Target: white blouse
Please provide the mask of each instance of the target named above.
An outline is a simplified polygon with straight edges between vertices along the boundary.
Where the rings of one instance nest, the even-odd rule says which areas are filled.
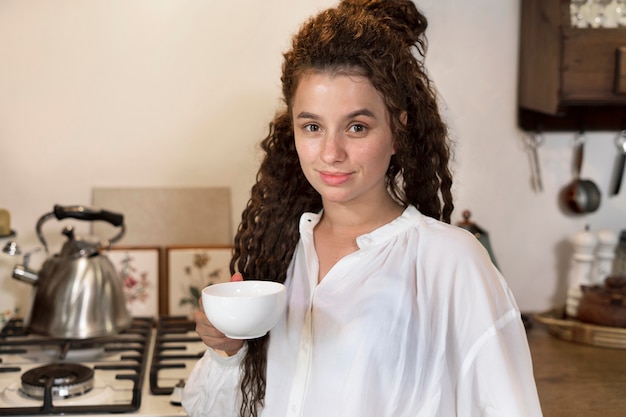
[[[428,417],[541,416],[528,345],[520,314],[510,290],[478,240],[467,231],[422,215],[410,205],[399,218],[357,239],[359,250],[339,260],[318,285],[318,261],[313,242],[313,230],[320,218],[320,214],[304,213],[300,222],[301,237],[288,272],[288,311],[280,323],[271,330],[268,354],[266,398],[261,417],[299,416],[304,417]],[[239,365],[246,349],[226,359],[209,348],[192,372],[184,391],[183,406],[190,416],[238,417],[239,409]]]

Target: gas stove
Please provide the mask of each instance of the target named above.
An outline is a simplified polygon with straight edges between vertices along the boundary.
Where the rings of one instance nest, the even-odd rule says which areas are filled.
[[[57,415],[91,416],[113,414],[139,415],[149,417],[186,416],[180,404],[179,394],[195,363],[202,355],[206,348],[195,332],[195,324],[185,317],[163,316],[155,320],[151,318],[134,318],[131,327],[118,335],[94,339],[76,340],[55,339],[28,333],[21,319],[13,319],[0,331],[0,416]]]

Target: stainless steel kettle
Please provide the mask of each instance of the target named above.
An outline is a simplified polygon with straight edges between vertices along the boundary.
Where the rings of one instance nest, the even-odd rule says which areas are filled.
[[[462,214],[463,218],[463,221],[458,222],[457,226],[467,230],[475,236],[484,247],[487,251],[489,255],[492,262],[496,268],[499,268],[491,245],[489,235],[487,231],[472,221],[470,219],[472,213],[468,210],[464,210]]]
[[[118,234],[107,242],[91,242],[74,235],[73,226],[66,226],[62,232],[67,238],[60,253],[47,258],[38,273],[28,268],[26,258],[23,265],[16,265],[13,270],[13,278],[32,284],[36,288],[27,329],[35,333],[65,339],[87,339],[115,334],[131,326],[131,317],[126,307],[122,280],[111,262],[101,251],[122,237],[125,231],[123,214],[81,206],[65,206],[55,205],[53,211],[42,216],[37,222],[36,231],[39,239],[48,254],[48,247],[41,230],[44,223],[53,217],[59,220],[70,218],[89,221],[103,220],[121,229]]]

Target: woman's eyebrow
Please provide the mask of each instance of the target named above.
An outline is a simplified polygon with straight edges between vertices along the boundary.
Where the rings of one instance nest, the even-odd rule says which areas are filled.
[[[347,115],[345,119],[349,119],[360,116],[365,116],[375,118],[375,116],[373,112],[366,108],[362,108],[364,109],[359,109],[352,112]],[[303,111],[296,116],[296,118],[301,119],[318,119],[321,118],[317,115],[309,112]]]
[[[315,114],[304,111],[300,113],[297,116],[298,119],[319,119],[319,116]]]

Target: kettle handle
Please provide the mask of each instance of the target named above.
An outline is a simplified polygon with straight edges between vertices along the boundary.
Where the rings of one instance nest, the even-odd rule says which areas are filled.
[[[58,221],[67,218],[72,218],[80,220],[92,221],[101,220],[105,221],[117,227],[123,225],[124,221],[124,215],[105,210],[82,206],[68,206],[54,205],[53,212]]]
[[[62,220],[68,218],[73,218],[78,220],[95,221],[100,220],[105,221],[116,227],[121,227],[121,231],[106,243],[109,245],[120,239],[125,234],[124,216],[121,214],[101,209],[78,205],[74,206],[62,206],[57,204],[53,206],[53,211],[42,216],[38,221],[36,227],[37,235],[47,253],[48,251],[47,244],[43,236],[41,229],[44,222],[55,216],[57,220]]]

